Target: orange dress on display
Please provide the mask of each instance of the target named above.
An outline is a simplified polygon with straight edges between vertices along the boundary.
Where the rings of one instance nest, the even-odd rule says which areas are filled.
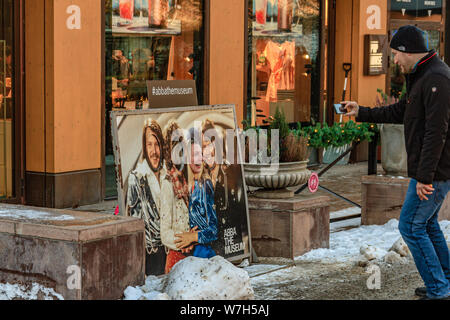
[[[295,85],[294,75],[295,77],[295,42],[286,41],[280,45],[270,40],[265,47],[264,54],[270,66],[271,74],[269,79],[266,97],[266,101],[271,102],[277,102],[277,90],[293,90]]]

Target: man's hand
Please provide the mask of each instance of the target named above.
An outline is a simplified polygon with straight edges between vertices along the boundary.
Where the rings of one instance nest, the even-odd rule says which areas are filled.
[[[346,116],[353,116],[357,117],[359,112],[359,106],[357,102],[351,101],[344,101],[340,103],[342,104],[340,105],[345,105],[345,109],[347,110],[347,114],[344,115]]]
[[[428,200],[428,199],[426,195],[430,195],[433,194],[434,190],[435,190],[432,185],[426,185],[419,182],[417,182],[416,188],[417,194],[419,198],[422,202],[424,200]]]
[[[183,253],[191,251],[193,248],[193,244],[197,243],[198,241],[198,226],[192,228],[189,232],[185,232],[180,234],[176,234],[175,237],[177,238],[174,242],[177,248],[177,249],[181,249]],[[187,250],[182,250],[185,249]]]

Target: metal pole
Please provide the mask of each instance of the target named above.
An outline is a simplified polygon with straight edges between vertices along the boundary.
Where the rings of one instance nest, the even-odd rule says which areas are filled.
[[[320,188],[336,197],[349,203],[359,208],[361,208],[361,205],[358,204],[340,195],[325,187],[321,186],[318,187]]]
[[[377,153],[378,145],[379,133],[375,131],[375,134],[372,140],[369,144],[368,157],[368,175],[376,175],[377,173],[377,163],[378,157]]]

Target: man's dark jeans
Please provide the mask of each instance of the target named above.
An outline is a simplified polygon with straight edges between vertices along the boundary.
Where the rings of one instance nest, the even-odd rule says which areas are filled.
[[[400,233],[407,244],[411,252],[418,270],[427,288],[427,293],[428,297],[433,299],[442,298],[450,295],[450,252],[444,236],[440,228],[438,221],[438,214],[445,198],[450,189],[450,181],[433,182],[433,186],[435,190],[432,195],[427,196],[429,200],[420,201],[416,191],[417,180],[411,179],[404,204],[401,212],[399,226]]]

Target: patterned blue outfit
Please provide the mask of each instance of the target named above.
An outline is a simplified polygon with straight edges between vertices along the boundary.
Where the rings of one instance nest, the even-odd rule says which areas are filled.
[[[216,256],[215,251],[211,248],[210,244],[214,241],[218,239],[218,224],[217,215],[214,206],[214,188],[211,180],[207,179],[202,181],[204,182],[195,181],[193,190],[190,197],[189,204],[189,222],[191,228],[198,227],[198,243],[195,247],[193,256],[203,258],[210,258]]]

